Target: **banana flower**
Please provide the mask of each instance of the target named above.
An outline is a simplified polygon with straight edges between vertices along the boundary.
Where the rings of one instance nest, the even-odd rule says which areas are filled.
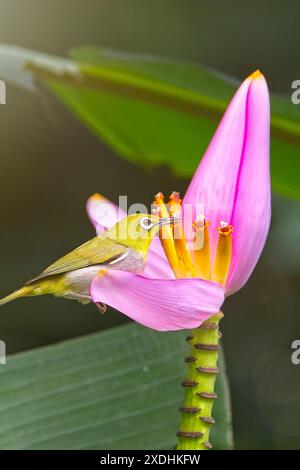
[[[141,275],[128,272],[114,271],[103,271],[92,281],[90,290],[93,301],[108,304],[141,324],[160,331],[196,328],[213,315],[219,312],[225,297],[239,290],[248,280],[260,256],[266,240],[271,219],[269,156],[269,97],[266,82],[262,74],[257,70],[243,82],[232,99],[191,181],[183,200],[174,191],[166,205],[162,193],[157,194],[154,203],[161,216],[176,212],[182,216],[181,235],[176,237],[174,228],[165,228],[169,236],[153,240],[145,270]],[[87,211],[98,233],[111,226],[126,214],[100,195],[93,195],[87,203]]]

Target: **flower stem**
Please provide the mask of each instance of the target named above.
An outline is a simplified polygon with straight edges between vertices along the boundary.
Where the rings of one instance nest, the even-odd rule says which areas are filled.
[[[219,322],[224,314],[220,312],[201,324],[199,328],[192,330],[190,336],[186,337],[190,348],[190,355],[185,359],[188,369],[187,379],[182,382],[184,389],[184,399],[183,406],[180,407],[181,417],[179,430],[177,434],[178,439],[177,450],[201,450],[210,449],[212,446],[209,441],[210,428],[215,421],[211,415],[214,401],[217,397],[214,391],[216,375],[219,371],[217,367],[219,346],[219,341],[221,334],[219,331]]]

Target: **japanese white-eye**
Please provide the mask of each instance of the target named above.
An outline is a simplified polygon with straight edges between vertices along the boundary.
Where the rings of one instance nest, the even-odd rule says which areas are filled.
[[[151,241],[163,225],[173,224],[176,220],[172,217],[168,218],[160,218],[154,215],[142,214],[136,214],[127,216],[108,230],[88,241],[52,264],[39,275],[25,283],[23,287],[15,291],[1,300],[0,305],[4,304],[20,297],[33,296],[49,294],[59,297],[77,300],[82,303],[87,303],[91,301],[89,290],[90,284],[99,271],[106,269],[115,269],[133,272],[141,272],[145,265]],[[99,304],[99,310],[104,310],[105,306]]]

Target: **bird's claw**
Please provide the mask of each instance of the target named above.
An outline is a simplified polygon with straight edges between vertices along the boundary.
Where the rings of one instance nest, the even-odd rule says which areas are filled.
[[[99,310],[101,314],[104,314],[105,313],[107,309],[107,305],[104,303],[100,302],[96,302],[95,304],[98,309]]]

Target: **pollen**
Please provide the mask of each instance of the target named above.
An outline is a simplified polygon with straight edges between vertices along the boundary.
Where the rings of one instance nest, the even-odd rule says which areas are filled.
[[[182,199],[180,197],[180,193],[175,191],[174,191],[170,194],[169,199],[169,203],[168,201],[169,207],[176,205],[180,208],[182,203]]]
[[[233,226],[227,223],[228,222],[221,221],[218,229],[219,235],[214,266],[212,277],[212,280],[221,284],[225,285],[227,278],[230,266],[232,253],[232,238]]]
[[[233,231],[233,226],[228,224],[228,223],[224,221],[220,221],[220,227],[217,228],[217,229],[220,234],[227,235],[231,234]]]

